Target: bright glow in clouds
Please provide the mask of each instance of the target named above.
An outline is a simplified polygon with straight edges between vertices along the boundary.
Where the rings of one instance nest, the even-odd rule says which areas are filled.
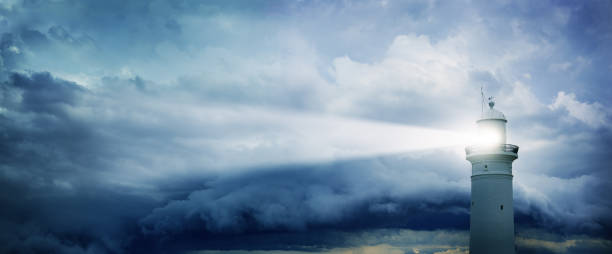
[[[474,145],[487,146],[492,146],[501,144],[503,139],[502,138],[502,133],[501,133],[497,130],[493,128],[486,128],[486,127],[481,130],[479,134],[472,139],[473,141],[474,139]]]
[[[268,150],[277,152],[270,154],[259,154],[260,158],[252,158],[242,166],[253,165],[253,159],[262,164],[269,164],[310,161],[319,161],[367,156],[373,156],[411,151],[460,146],[467,144],[474,135],[466,135],[458,131],[444,130],[341,117],[329,115],[307,114],[302,113],[251,108],[240,108],[235,110],[221,109],[198,109],[194,108],[192,112],[183,112],[197,119],[195,128],[203,128],[207,125],[222,125],[231,124],[235,126],[253,126],[254,131],[237,137],[229,135],[218,139],[215,148],[227,152],[219,156],[225,156],[236,153],[248,156],[251,152]],[[210,145],[210,139],[189,138],[176,140],[180,143],[195,149],[202,149]],[[258,125],[267,125],[267,132],[255,131]],[[240,160],[229,159],[228,163],[238,166]],[[280,152],[284,156],[278,156]]]
[[[304,121],[303,123],[306,128],[295,130],[302,137],[308,137],[308,141],[304,140],[302,141],[318,143],[322,147],[329,147],[338,157],[368,156],[417,150],[421,150],[445,147],[451,147],[464,143],[463,136],[459,133],[451,131],[379,122],[324,116],[314,116],[312,117],[302,117],[303,120],[293,119],[296,121]]]
[[[171,99],[142,97],[140,101],[124,108],[121,103],[109,103],[109,107],[102,110],[95,106],[95,100],[90,100],[92,106],[79,109],[69,109],[70,114],[85,121],[96,121],[111,125],[139,126],[138,132],[130,137],[130,143],[126,143],[124,129],[110,129],[103,133],[113,138],[112,142],[123,158],[112,162],[117,171],[107,174],[111,181],[123,185],[142,184],[151,178],[163,178],[177,174],[198,173],[209,171],[221,171],[291,163],[307,163],[395,154],[413,151],[456,147],[458,154],[477,137],[474,125],[471,132],[456,130],[447,130],[344,117],[335,115],[272,109],[268,107],[209,105],[192,100],[187,96],[177,103],[174,95]],[[141,158],[133,155],[142,150],[142,146],[157,147],[154,154],[147,156],[146,165],[142,165]],[[156,139],[150,139],[146,132],[171,129]],[[188,165],[203,165],[196,168]]]

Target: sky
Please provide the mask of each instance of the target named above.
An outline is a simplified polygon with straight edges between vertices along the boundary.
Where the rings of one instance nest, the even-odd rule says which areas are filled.
[[[0,243],[0,253],[129,253],[284,254],[467,253],[469,237],[470,164],[465,158],[465,146],[473,142],[481,107],[481,87],[508,119],[508,142],[520,146],[519,159],[513,163],[513,188],[517,251],[521,253],[612,253],[612,106],[612,1],[418,1],[186,1],[152,1],[0,0]]]

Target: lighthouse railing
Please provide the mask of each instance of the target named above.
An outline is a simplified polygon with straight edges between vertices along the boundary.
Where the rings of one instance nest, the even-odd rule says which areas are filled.
[[[505,152],[518,153],[519,148],[517,145],[507,144],[500,144],[498,145],[481,145],[469,146],[465,148],[466,154],[467,155],[478,153],[499,152]]]

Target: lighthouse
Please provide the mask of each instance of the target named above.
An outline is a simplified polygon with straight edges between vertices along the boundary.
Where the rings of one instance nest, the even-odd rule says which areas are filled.
[[[474,145],[466,147],[466,159],[471,162],[472,167],[471,184],[470,227],[470,234],[469,249],[470,254],[476,254],[497,253],[502,254],[515,253],[514,236],[513,187],[512,162],[518,158],[518,146],[506,143],[506,125],[507,121],[504,114],[494,108],[495,104],[493,97],[489,97],[489,109],[482,111],[481,119],[477,120],[478,130],[478,140]]]

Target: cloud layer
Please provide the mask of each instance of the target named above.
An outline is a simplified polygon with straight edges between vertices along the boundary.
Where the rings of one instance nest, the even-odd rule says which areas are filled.
[[[606,18],[607,2],[572,3],[530,2],[501,3],[413,1],[277,2],[119,1],[13,1],[0,3],[0,201],[4,204],[0,218],[1,253],[174,253],[178,252],[237,253],[318,251],[324,253],[465,253],[469,218],[469,167],[462,148],[470,142],[480,107],[479,87],[499,99],[497,105],[509,119],[509,141],[522,147],[513,168],[518,249],[527,253],[610,252],[612,202],[604,194],[611,191],[610,154],[610,81],[610,34],[612,23]]]

